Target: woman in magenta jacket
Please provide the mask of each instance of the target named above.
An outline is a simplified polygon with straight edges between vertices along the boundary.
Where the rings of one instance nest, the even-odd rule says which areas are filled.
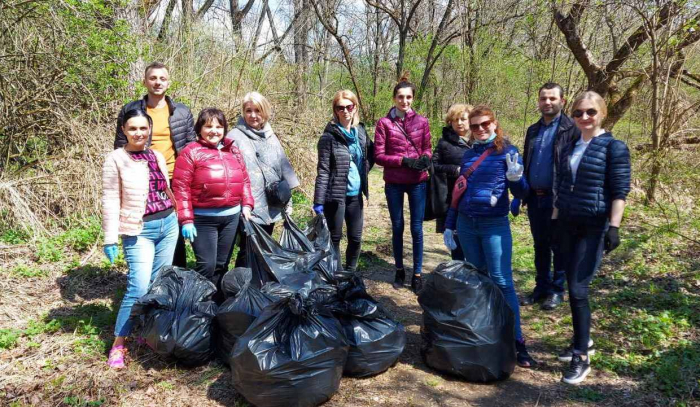
[[[410,288],[416,293],[422,288],[421,274],[423,251],[423,232],[422,227],[424,216],[428,175],[427,171],[430,161],[432,148],[428,120],[411,109],[416,87],[404,77],[394,88],[393,93],[394,105],[386,116],[378,121],[375,131],[375,162],[384,167],[385,192],[392,225],[392,245],[396,268],[394,288],[399,289],[404,285],[405,273],[403,262],[403,242],[404,220],[403,214],[404,194],[409,195],[410,227],[413,249],[413,275]]]
[[[216,285],[218,292],[214,298],[218,303],[224,299],[220,289],[220,280],[227,270],[233,247],[240,216],[249,219],[254,205],[249,178],[242,155],[231,139],[223,138],[227,131],[227,123],[223,113],[220,109],[208,108],[201,111],[195,125],[195,131],[198,136],[197,142],[190,144],[179,154],[175,164],[173,180],[173,190],[177,203],[179,221],[182,226],[183,237],[191,242],[196,258],[196,271],[206,277]]]

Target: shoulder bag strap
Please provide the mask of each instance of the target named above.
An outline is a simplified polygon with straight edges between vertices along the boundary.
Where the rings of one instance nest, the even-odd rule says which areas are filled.
[[[399,125],[395,123],[394,124],[404,136],[406,139],[413,147],[416,151],[418,153],[419,157],[422,155],[420,150],[418,149],[416,145],[407,133],[404,127],[403,128],[403,123]]]
[[[467,181],[470,176],[491,153],[493,153],[494,149],[495,148],[491,147],[484,151],[474,163],[466,170],[460,175],[455,183],[452,193],[452,199],[450,207],[456,209],[461,198],[467,188]]]

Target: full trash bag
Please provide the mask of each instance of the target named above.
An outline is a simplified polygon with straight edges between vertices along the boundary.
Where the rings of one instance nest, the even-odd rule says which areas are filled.
[[[236,342],[262,312],[264,308],[274,303],[279,298],[262,292],[251,284],[252,272],[249,268],[236,268],[226,273],[223,279],[225,283],[224,292],[227,298],[219,307],[216,316],[216,353],[224,363],[228,363],[229,356]]]
[[[244,221],[248,251],[248,263],[252,270],[252,278],[251,283],[257,287],[261,287],[268,282],[281,282],[284,278],[295,277],[300,274],[313,274],[318,283],[322,283],[321,279],[315,274],[314,267],[330,254],[324,251],[318,251],[308,252],[284,248],[278,243],[259,225],[254,222]]]
[[[427,365],[437,370],[458,376],[468,381],[479,382],[486,382],[506,379],[513,373],[516,362],[514,320],[514,315],[501,292],[491,279],[468,263],[459,261],[439,264],[436,270],[427,277],[425,285],[418,298],[419,303],[423,309],[423,341],[421,353]]]
[[[217,288],[206,278],[194,271],[176,267],[163,267],[158,273],[147,294],[143,296],[133,305],[131,317],[137,319],[142,325],[141,335],[156,354],[176,361],[184,365],[194,366],[206,363],[213,355],[212,323],[217,311],[217,305],[211,300]]]
[[[358,377],[366,377],[375,375],[383,372],[396,363],[406,344],[406,331],[402,324],[391,319],[382,308],[366,291],[365,285],[359,276],[354,276],[338,284],[338,292],[339,302],[333,305],[333,313],[339,319],[350,346],[347,361],[343,371],[343,375]]]
[[[326,298],[328,294],[326,288],[313,290],[306,299],[297,293],[266,308],[235,345],[230,360],[233,384],[236,390],[254,405],[268,407],[297,407],[316,406],[328,400],[337,392],[348,352],[348,345],[340,323],[332,315],[326,306],[320,304],[316,297]]]
[[[339,268],[339,256],[332,244],[330,233],[325,216],[321,214],[316,215],[308,228],[302,231],[285,212],[284,217],[284,228],[281,235],[280,244],[283,248],[303,252],[318,252],[327,253],[327,256],[320,260],[313,269],[325,283],[332,283],[335,281],[335,275]]]

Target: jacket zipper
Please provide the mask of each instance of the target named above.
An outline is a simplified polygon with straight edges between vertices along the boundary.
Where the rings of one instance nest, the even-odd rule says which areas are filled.
[[[225,183],[225,191],[228,191],[229,187],[229,178],[228,167],[223,157],[220,149],[217,149],[220,159],[221,160],[224,167],[225,178],[226,182]]]

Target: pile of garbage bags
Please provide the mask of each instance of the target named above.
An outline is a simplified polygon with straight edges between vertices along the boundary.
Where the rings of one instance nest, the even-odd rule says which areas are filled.
[[[487,382],[507,379],[513,372],[516,364],[514,315],[500,290],[486,274],[468,263],[459,261],[452,261],[440,265],[426,279],[425,285],[418,298],[423,311],[422,347],[421,354],[427,365],[437,370],[474,382]]]
[[[257,406],[315,406],[328,400],[337,392],[342,376],[367,377],[382,373],[396,363],[406,345],[406,332],[401,324],[393,320],[367,292],[361,277],[339,270],[338,254],[333,248],[325,218],[318,214],[306,230],[302,230],[287,217],[279,243],[255,223],[245,222],[250,268],[236,268],[226,273],[221,283],[225,301],[218,307],[211,299],[217,288],[194,271],[173,267],[163,268],[158,274],[148,293],[134,305],[132,316],[141,322],[143,336],[150,347],[160,355],[185,365],[204,364],[216,355],[231,367],[233,387],[251,403]]]

